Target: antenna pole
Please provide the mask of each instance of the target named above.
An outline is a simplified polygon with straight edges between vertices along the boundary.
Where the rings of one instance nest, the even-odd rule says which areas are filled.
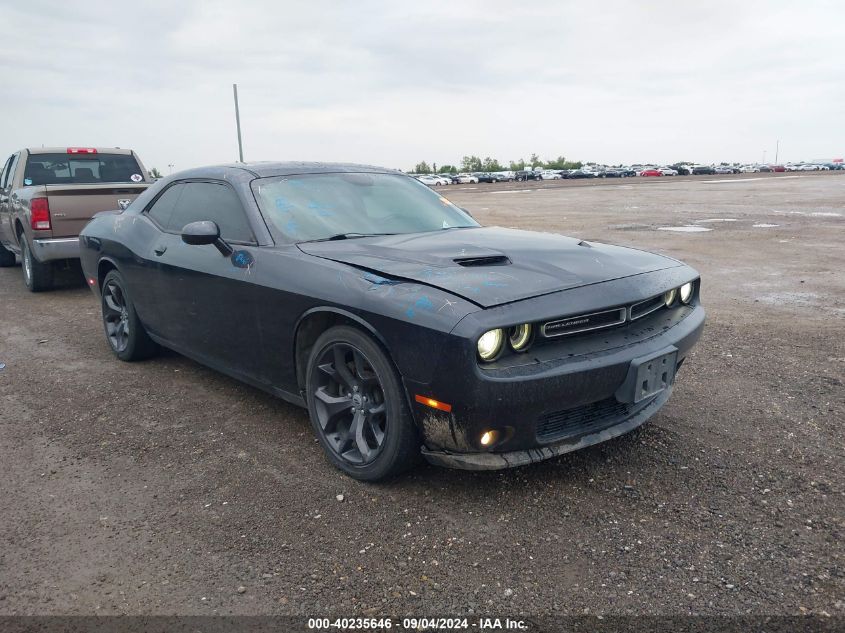
[[[243,154],[242,141],[240,119],[239,112],[238,91],[237,84],[233,84],[234,103],[235,109],[239,156],[239,162],[244,163]]]

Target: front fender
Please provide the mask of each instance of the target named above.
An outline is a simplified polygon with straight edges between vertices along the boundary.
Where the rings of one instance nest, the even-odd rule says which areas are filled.
[[[315,309],[328,309],[347,316],[370,332],[387,350],[403,378],[424,382],[431,380],[445,348],[452,339],[450,332],[465,316],[481,309],[474,304],[440,289],[423,284],[392,279],[332,262],[329,266],[341,268],[338,278],[339,301],[332,305]]]

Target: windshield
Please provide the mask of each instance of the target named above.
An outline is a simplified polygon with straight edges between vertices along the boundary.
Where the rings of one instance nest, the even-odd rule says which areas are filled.
[[[342,236],[385,234],[400,234],[479,226],[467,213],[413,178],[400,175],[373,173],[328,173],[267,178],[255,181],[252,186],[264,217],[292,241],[310,241]]]
[[[115,182],[127,183],[144,181],[143,174],[134,156],[126,154],[109,154],[99,153],[90,155],[46,154],[33,154],[29,156],[24,175],[24,185],[81,184],[110,183]]]

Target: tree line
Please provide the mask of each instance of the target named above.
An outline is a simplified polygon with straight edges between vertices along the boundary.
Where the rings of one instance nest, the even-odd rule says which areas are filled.
[[[458,165],[438,165],[433,162],[429,165],[426,161],[421,161],[415,165],[411,172],[420,174],[441,173],[480,172],[519,171],[538,168],[558,170],[569,169],[579,169],[585,164],[580,161],[569,161],[563,156],[559,156],[555,159],[543,161],[536,153],[531,155],[528,161],[521,159],[517,161],[511,161],[505,166],[495,158],[487,157],[483,159],[474,155],[464,156]]]

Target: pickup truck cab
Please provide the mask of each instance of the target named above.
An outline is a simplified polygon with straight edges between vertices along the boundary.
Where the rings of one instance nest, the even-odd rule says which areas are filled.
[[[17,151],[5,161],[0,172],[0,267],[13,266],[20,256],[25,284],[33,292],[49,289],[52,285],[55,265],[79,259],[79,232],[97,212],[124,209],[153,182],[137,155],[132,150],[115,148],[31,148]]]

